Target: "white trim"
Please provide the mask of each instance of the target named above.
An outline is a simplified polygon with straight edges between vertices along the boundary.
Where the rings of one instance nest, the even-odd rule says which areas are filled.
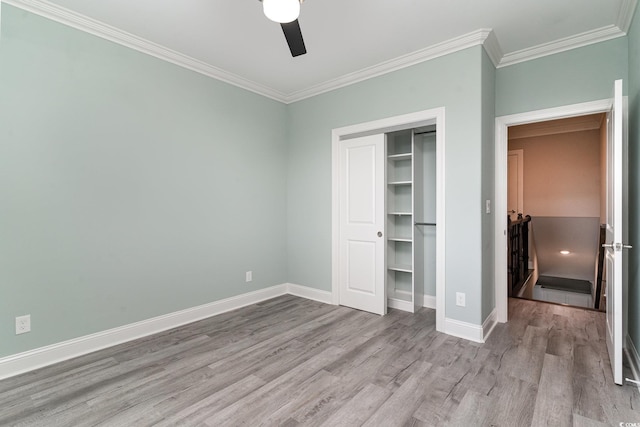
[[[627,33],[630,27],[634,13],[636,9],[637,5],[637,0],[623,0],[618,16],[617,21],[617,27],[621,29],[622,32]]]
[[[483,326],[473,324],[449,318],[445,318],[445,324],[444,333],[468,340],[480,343],[484,343],[484,335]]]
[[[434,309],[436,308],[436,296],[426,295],[424,295],[423,303],[423,307]]]
[[[85,32],[166,61],[190,70],[283,103],[287,103],[287,96],[283,93],[204,62],[119,29],[102,22],[65,8],[45,0],[1,0],[5,3],[76,29]]]
[[[531,47],[505,54],[496,68],[500,68],[531,60],[578,48],[597,43],[627,35],[626,33],[613,24],[608,26],[574,35],[550,42]]]
[[[445,272],[445,235],[446,231],[445,212],[445,107],[431,109],[407,114],[339,128],[332,129],[332,300],[333,304],[339,304],[339,202],[340,198],[339,155],[341,140],[365,134],[385,133],[398,130],[436,124],[437,128],[436,139],[436,283],[436,330],[444,332],[446,279]]]
[[[285,284],[286,288],[286,293],[303,298],[320,302],[328,304],[333,304],[332,296],[331,292],[305,286],[294,284],[288,283]]]
[[[493,331],[498,322],[497,321],[497,312],[495,307],[485,320],[482,325],[483,335],[483,342],[486,342],[489,336]]]
[[[615,25],[611,25],[554,41],[503,55],[499,42],[492,29],[480,29],[425,48],[324,82],[307,88],[289,93],[284,93],[165,47],[45,0],[1,0],[0,4],[3,2],[46,18],[133,49],[207,76],[250,91],[274,100],[287,104],[305,99],[378,76],[459,51],[473,46],[482,45],[495,66],[499,68],[584,46],[626,35],[637,5],[637,0],[623,0]]]
[[[506,168],[507,162],[508,140],[507,128],[511,126],[548,120],[552,120],[604,112],[611,108],[611,99],[605,99],[596,101],[570,105],[498,117],[495,121],[495,191],[495,212],[507,212],[507,173]],[[504,323],[508,320],[507,271],[507,242],[506,215],[495,215],[494,256],[495,296],[496,321]]]
[[[414,306],[413,302],[397,298],[387,298],[387,307],[400,310],[407,312],[414,313]]]
[[[636,348],[630,336],[627,333],[626,338],[626,342],[625,351],[633,377],[634,381],[640,381],[640,357]],[[640,390],[640,385],[636,385],[637,386]]]
[[[54,21],[116,43],[210,77],[287,104],[301,100],[404,68],[474,46],[482,45],[487,37],[492,33],[492,29],[481,29],[375,65],[336,78],[305,89],[286,94],[186,55],[124,31],[97,20],[65,8],[45,0],[1,0],[8,4]]]
[[[498,40],[494,32],[490,31],[485,40],[483,46],[494,66],[497,67],[500,63],[504,55]]]
[[[302,100],[359,82],[395,71],[430,60],[466,49],[474,46],[483,45],[488,36],[494,32],[490,29],[480,29],[475,31],[425,48],[351,73],[346,74],[341,76],[307,88],[289,93],[286,102],[290,103]]]
[[[69,340],[5,357],[0,359],[0,380],[102,349],[167,330],[276,297],[287,294],[292,286],[294,291],[301,290],[296,285],[282,284],[175,312]],[[324,291],[317,291],[316,296]],[[309,295],[315,294],[308,291]],[[292,293],[299,296],[303,295]]]

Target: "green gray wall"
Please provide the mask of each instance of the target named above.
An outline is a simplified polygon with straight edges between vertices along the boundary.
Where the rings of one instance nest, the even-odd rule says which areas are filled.
[[[628,36],[629,50],[628,77],[629,122],[629,242],[635,248],[628,251],[629,279],[628,306],[628,333],[637,349],[640,345],[640,200],[640,64],[640,12],[636,11]]]
[[[286,282],[286,107],[285,105],[3,4],[0,49],[0,275],[0,357]],[[13,317],[29,313],[32,317],[32,333],[15,336]],[[253,270],[253,283],[244,283],[246,270]]]
[[[496,74],[496,116],[500,116],[602,99],[611,97],[614,80],[622,78],[627,82],[627,37],[620,37],[615,39],[497,69]]]
[[[446,317],[480,325],[494,308],[493,245],[493,214],[484,214],[484,199],[494,200],[493,185],[494,117],[610,97],[613,79],[629,77],[631,112],[630,145],[632,244],[640,233],[638,219],[639,107],[638,16],[629,36],[495,70],[481,47],[474,47],[285,106],[265,98],[2,4],[2,30],[0,45],[0,281],[0,357],[285,282],[295,283],[323,290],[331,290],[331,129],[440,106],[446,108],[446,281]],[[640,342],[638,275],[639,257],[631,254],[630,331],[635,342]],[[34,331],[15,337],[13,318],[30,312]],[[455,307],[456,291],[467,293],[467,308]],[[244,271],[254,271],[254,282],[244,283]]]
[[[482,167],[482,201],[481,205],[482,227],[482,321],[486,320],[495,307],[495,268],[494,264],[495,240],[495,211],[494,207],[495,197],[495,174],[494,170],[495,160],[495,104],[496,82],[496,69],[486,52],[483,52],[482,63]],[[486,199],[491,202],[491,212],[487,215],[485,207]]]
[[[446,136],[446,280],[447,284],[446,317],[477,324],[481,324],[482,278],[482,196],[481,191],[482,123],[481,110],[482,82],[481,67],[484,51],[481,46],[471,48],[291,104],[289,109],[288,222],[288,278],[290,282],[329,291],[331,287],[331,129],[437,107],[445,106]],[[455,306],[455,291],[466,292],[467,307],[463,308]]]

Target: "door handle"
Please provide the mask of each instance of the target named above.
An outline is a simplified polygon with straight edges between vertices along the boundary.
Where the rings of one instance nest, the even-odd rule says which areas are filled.
[[[378,231],[377,234],[378,237],[382,237],[382,235],[383,235],[381,231]]]
[[[605,248],[613,249],[617,251],[621,251],[623,249],[629,249],[633,248],[633,246],[620,243],[612,243],[608,244],[602,244],[602,247]]]

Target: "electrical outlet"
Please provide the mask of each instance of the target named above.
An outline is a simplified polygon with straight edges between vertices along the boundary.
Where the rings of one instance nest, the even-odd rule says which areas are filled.
[[[247,282],[251,282],[252,280],[252,271],[247,271],[245,274],[245,281]]]
[[[485,212],[486,214],[490,214],[491,212],[491,200],[486,200],[485,203]]]
[[[30,315],[25,315],[23,316],[19,316],[15,318],[15,323],[16,335],[26,333],[31,331],[31,326]]]
[[[466,306],[465,297],[465,293],[457,292],[456,293],[456,305],[459,306],[464,307]]]

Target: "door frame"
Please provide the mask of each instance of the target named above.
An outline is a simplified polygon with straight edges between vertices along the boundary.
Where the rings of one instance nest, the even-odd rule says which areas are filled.
[[[518,213],[524,213],[524,207],[523,196],[524,188],[523,184],[524,176],[523,170],[524,158],[524,149],[516,149],[514,150],[508,150],[507,155],[512,153],[517,156],[518,168],[518,180],[517,184],[518,190],[518,199],[516,203],[518,208],[515,213],[514,221]]]
[[[446,288],[445,275],[445,185],[445,107],[430,109],[333,129],[332,134],[332,303],[339,305],[339,247],[340,225],[340,177],[339,158],[341,141],[361,136],[398,131],[431,125],[436,125],[436,243],[436,330],[444,332],[445,318],[445,292]]]
[[[496,117],[495,122],[495,220],[494,255],[495,299],[497,321],[503,323],[508,321],[507,258],[507,226],[506,215],[499,215],[498,212],[507,212],[507,163],[508,141],[508,127],[518,125],[599,113],[605,113],[611,109],[611,98],[595,101],[575,104]]]

